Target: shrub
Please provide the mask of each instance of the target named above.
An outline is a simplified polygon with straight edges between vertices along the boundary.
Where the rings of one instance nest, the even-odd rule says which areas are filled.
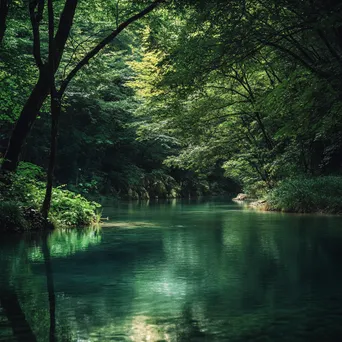
[[[267,201],[271,209],[292,212],[304,213],[313,212],[338,213],[342,213],[342,177],[338,176],[324,176],[326,177],[306,178],[300,177],[302,178],[289,179],[282,182],[268,195]]]
[[[45,178],[45,173],[42,168],[34,164],[27,162],[20,162],[17,169],[17,175],[24,178],[29,179],[39,180],[43,181]]]
[[[0,231],[13,231],[28,230],[29,226],[27,222],[24,217],[23,209],[19,206],[18,202],[10,201],[2,201],[0,204]]]
[[[44,173],[39,167],[29,163],[21,163],[16,174],[11,176],[11,181],[0,182],[0,199],[1,203],[0,212],[0,229],[8,231],[23,230],[40,229],[44,222],[40,214],[40,208],[43,202],[45,194],[45,183],[40,180],[44,177]],[[97,212],[100,206],[98,203],[89,201],[82,196],[71,191],[63,189],[63,187],[58,187],[53,189],[49,219],[54,225],[61,226],[86,226],[99,222],[100,216]]]
[[[53,189],[52,200],[51,204],[50,217],[54,222],[61,225],[74,226],[81,226],[90,225],[99,222],[100,216],[96,211],[101,207],[97,202],[89,201],[85,198],[79,194],[77,194],[68,190],[64,190],[60,187]],[[41,194],[43,199],[44,194]]]

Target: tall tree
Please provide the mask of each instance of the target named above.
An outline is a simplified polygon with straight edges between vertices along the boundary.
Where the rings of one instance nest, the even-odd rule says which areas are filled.
[[[30,1],[30,14],[34,41],[33,46],[33,52],[39,72],[39,78],[29,98],[25,104],[14,129],[12,133],[2,166],[2,171],[12,171],[16,170],[22,148],[26,138],[30,131],[39,111],[50,92],[50,82],[51,58],[48,58],[47,62],[42,61],[40,46],[40,33],[39,29],[40,19],[39,11],[41,2]],[[126,27],[148,14],[165,1],[163,0],[155,0],[148,5],[139,12],[121,23],[109,34],[103,39],[84,56],[61,82],[59,96],[62,97],[69,83],[84,66],[104,48],[116,38]],[[53,58],[54,62],[54,73],[56,73],[59,67],[74,19],[76,8],[78,4],[78,0],[66,0],[64,7],[61,14],[59,24],[54,38],[55,54]]]

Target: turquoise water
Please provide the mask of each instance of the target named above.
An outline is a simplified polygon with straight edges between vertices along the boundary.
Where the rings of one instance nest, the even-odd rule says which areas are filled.
[[[342,217],[309,215],[294,215],[255,212],[226,201],[174,201],[122,203],[105,208],[104,215],[109,217],[101,230],[87,230],[57,231],[45,237],[40,235],[14,236],[2,236],[0,244],[0,341],[219,341],[295,341],[342,341]]]

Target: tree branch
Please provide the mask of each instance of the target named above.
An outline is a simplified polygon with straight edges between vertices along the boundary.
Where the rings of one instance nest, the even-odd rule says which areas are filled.
[[[69,61],[65,64],[64,69],[62,75],[63,75],[62,78],[65,78],[67,71],[68,67],[70,66],[74,59],[79,48],[81,48],[85,53],[86,51],[86,49],[82,45],[88,42],[94,37],[98,35],[102,32],[107,31],[107,30],[102,29],[94,33],[87,38],[75,45],[72,39],[72,35],[70,35],[71,39],[70,40],[73,50],[70,57]]]
[[[166,0],[156,0],[143,10],[128,19],[124,22],[119,25],[118,27],[99,43],[80,61],[78,63],[62,83],[60,91],[63,95],[67,87],[70,82],[81,68],[87,64],[88,64],[90,60],[94,57],[106,46],[111,42],[128,26],[132,23],[143,17],[149,13]]]
[[[78,0],[67,0],[63,9],[60,19],[57,31],[55,37],[55,55],[54,70],[56,71],[58,68],[62,57],[66,42],[69,36],[70,31],[72,26],[75,13],[78,2]]]
[[[278,44],[268,41],[263,41],[264,44],[270,46],[274,47],[275,49],[279,50],[284,53],[290,56],[295,60],[299,62],[305,67],[312,72],[317,75],[324,78],[327,78],[329,75],[322,71],[317,69],[308,63],[302,58],[292,51]]]
[[[336,59],[339,64],[342,65],[342,60],[338,53],[336,51],[329,42],[323,31],[324,30],[318,29],[317,32],[320,38],[324,43],[332,56]]]
[[[29,9],[30,19],[32,27],[33,37],[33,54],[37,67],[41,70],[43,66],[43,61],[42,63],[41,55],[40,38],[39,23],[42,17],[44,5],[44,1],[41,1],[31,0],[29,4]],[[35,10],[38,5],[38,11],[36,14]]]
[[[240,92],[232,87],[219,86],[213,85],[208,85],[207,88],[211,88],[216,89],[225,90],[232,93],[240,96],[244,98],[249,102],[251,102],[250,98],[246,95]],[[226,73],[225,76],[227,76]]]
[[[243,116],[243,115],[251,117],[255,116],[253,112],[233,112],[235,113],[231,113],[223,115],[216,117],[212,117],[205,120],[201,120],[201,122],[206,123],[211,122],[217,120],[215,121],[220,121],[221,119],[225,119],[229,117],[239,116]]]

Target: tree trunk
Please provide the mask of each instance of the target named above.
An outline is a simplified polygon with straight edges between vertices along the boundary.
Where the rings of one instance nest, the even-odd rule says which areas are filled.
[[[46,191],[44,200],[41,211],[44,218],[47,219],[51,204],[52,192],[53,180],[57,148],[58,125],[61,112],[61,100],[62,96],[57,91],[56,86],[55,73],[56,51],[56,47],[54,37],[54,13],[53,4],[52,0],[48,0],[49,36],[49,70],[50,92],[51,123],[51,129],[50,150],[49,163],[47,177]]]
[[[6,28],[6,22],[9,6],[9,1],[7,0],[0,0],[0,44],[1,44],[5,34]]]
[[[59,120],[61,112],[61,98],[55,94],[54,96],[51,96],[51,112],[52,120],[51,131],[50,150],[49,163],[47,176],[47,180],[46,191],[44,200],[41,211],[44,218],[47,218],[50,209],[52,194],[53,179],[56,160],[57,146],[58,130]]]
[[[19,160],[21,151],[25,141],[42,106],[49,93],[49,80],[45,71],[41,72],[38,80],[29,98],[23,108],[11,136],[7,150],[4,157],[4,161],[2,165],[2,170],[11,172],[16,170]]]
[[[48,64],[40,67],[40,75],[38,81],[25,105],[21,113],[14,129],[12,133],[8,147],[4,157],[5,160],[2,165],[2,171],[7,171],[12,172],[16,170],[23,145],[30,131],[39,111],[50,92],[50,75],[51,65]],[[66,0],[60,19],[58,29],[54,40],[55,48],[54,64],[53,67],[54,73],[57,70],[63,54],[66,42],[68,38],[70,30],[72,26],[76,8],[79,0]]]

